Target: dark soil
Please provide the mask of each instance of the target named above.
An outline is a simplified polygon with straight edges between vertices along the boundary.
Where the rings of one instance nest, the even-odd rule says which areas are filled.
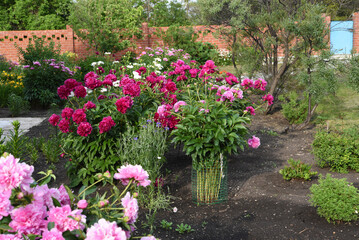
[[[229,158],[228,167],[228,201],[221,204],[206,206],[197,206],[192,202],[191,191],[191,159],[178,149],[170,149],[166,156],[168,162],[165,167],[170,173],[165,180],[165,187],[169,186],[173,201],[172,207],[176,207],[178,211],[160,211],[157,216],[156,226],[153,235],[163,240],[168,239],[225,240],[251,239],[358,239],[359,233],[358,228],[359,222],[331,224],[317,215],[316,208],[312,207],[308,201],[309,188],[313,183],[317,183],[317,178],[310,181],[293,180],[289,181],[283,180],[278,171],[285,165],[290,157],[313,165],[313,170],[325,175],[330,170],[318,168],[311,152],[311,145],[315,131],[314,126],[300,131],[287,131],[288,124],[279,113],[267,116],[256,115],[250,130],[261,139],[261,146],[257,149],[248,149],[244,152]],[[50,133],[48,124],[46,120],[38,126],[33,127],[26,135],[30,137],[46,136]],[[57,185],[68,182],[64,165],[66,159],[61,159],[56,166]],[[357,173],[351,172],[347,174],[332,173],[333,177],[346,178],[357,187],[359,183],[359,177]],[[176,225],[181,223],[188,224],[196,231],[190,233],[180,234],[175,231]],[[169,222],[173,222],[172,230],[165,230],[161,228],[159,222],[164,219]],[[36,171],[46,170],[46,165],[41,158],[35,166]],[[138,222],[139,228],[144,219],[143,213]]]

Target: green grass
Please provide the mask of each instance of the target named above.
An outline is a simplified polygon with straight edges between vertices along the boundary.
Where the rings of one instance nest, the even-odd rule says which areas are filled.
[[[349,124],[350,125],[358,123],[359,117],[359,93],[346,86],[342,86],[337,92],[336,96],[325,97],[321,103],[318,107],[317,112],[318,115],[317,118],[323,120],[329,124],[341,124],[345,125]]]

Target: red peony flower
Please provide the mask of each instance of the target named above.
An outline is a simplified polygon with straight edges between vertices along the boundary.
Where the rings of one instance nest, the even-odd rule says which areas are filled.
[[[80,136],[87,137],[90,133],[91,135],[92,130],[92,127],[90,123],[86,122],[81,122],[79,126],[78,127],[77,132]]]
[[[87,109],[91,109],[96,108],[96,106],[93,102],[89,101],[85,104],[84,103],[84,108]]]
[[[62,118],[66,119],[70,119],[72,117],[74,110],[71,108],[66,107],[66,108],[63,109],[61,115]]]
[[[69,89],[72,91],[74,88],[82,84],[78,82],[74,79],[67,79],[66,81],[65,79],[64,85]]]
[[[69,96],[71,92],[71,90],[64,85],[60,85],[62,86],[58,87],[57,91],[58,95],[61,99],[67,99],[68,95]]]
[[[48,121],[49,121],[50,124],[54,126],[58,126],[56,125],[58,124],[60,120],[60,116],[55,114],[52,114]]]
[[[87,121],[86,119],[86,115],[84,109],[77,109],[72,116],[74,122],[77,122],[75,123],[80,124],[81,122],[85,122]]]
[[[116,125],[114,121],[113,121],[111,116],[107,116],[109,117],[104,117],[102,121],[99,124],[99,129],[100,129],[99,133],[101,134],[105,132],[108,132],[112,127]]]
[[[268,94],[269,95],[264,95],[266,96],[262,97],[263,100],[268,102],[268,105],[272,105],[273,103],[274,98],[273,97],[272,95]]]
[[[86,87],[87,87],[93,90],[94,89],[101,86],[102,84],[103,83],[99,80],[93,77],[88,77],[85,81],[85,83]]]
[[[135,83],[131,83],[133,84],[127,84],[124,86],[123,87],[123,94],[133,96],[131,97],[136,97],[140,95],[141,91],[140,87]]]
[[[58,124],[58,126],[61,132],[66,133],[70,132],[69,131],[70,121],[69,119],[62,119]]]
[[[117,100],[115,104],[116,104],[117,108],[117,110],[123,114],[125,114],[128,109],[133,105],[133,100],[128,96],[124,96],[126,97],[122,97],[122,98]]]
[[[76,86],[74,92],[75,96],[79,98],[82,97],[82,98],[86,97],[87,94],[86,89],[84,86],[80,85],[81,86]]]

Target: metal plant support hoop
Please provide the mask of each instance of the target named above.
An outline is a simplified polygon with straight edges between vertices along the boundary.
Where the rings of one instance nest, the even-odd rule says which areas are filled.
[[[198,170],[192,169],[192,201],[198,205],[208,205],[221,203],[228,200],[227,168],[227,161],[223,160],[222,153],[219,160],[214,163],[212,167],[202,168]]]

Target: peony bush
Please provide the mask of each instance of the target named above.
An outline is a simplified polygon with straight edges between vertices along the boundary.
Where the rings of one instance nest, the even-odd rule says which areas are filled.
[[[49,188],[46,183],[52,176],[51,171],[36,183],[32,177],[34,167],[23,163],[9,154],[4,154],[0,159],[0,187],[1,191],[0,198],[0,239],[44,239],[48,240],[53,239],[61,240],[70,239],[116,239],[121,240],[132,239],[139,210],[136,197],[138,193],[133,193],[134,186],[139,185],[145,187],[149,185],[148,173],[140,166],[125,165],[119,168],[113,179],[109,173],[97,174],[97,182],[87,187],[82,187],[77,196],[67,187],[62,185],[58,188]],[[96,190],[95,185],[99,183],[109,184],[113,186],[114,190],[110,197],[96,195],[90,199],[89,194]],[[114,179],[120,179],[126,187],[121,194]],[[141,237],[142,240],[155,239],[153,236]]]

